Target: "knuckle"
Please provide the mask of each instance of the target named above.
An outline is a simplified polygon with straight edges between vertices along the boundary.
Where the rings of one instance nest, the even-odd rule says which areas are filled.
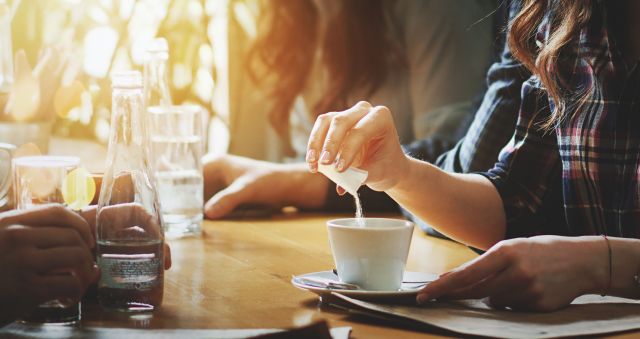
[[[495,250],[496,254],[497,254],[504,257],[505,258],[510,261],[514,260],[516,258],[517,254],[514,247],[513,247],[511,242],[507,241],[502,241],[497,244]]]
[[[213,166],[221,164],[224,160],[226,155],[220,154],[209,153],[204,156],[203,161],[205,164],[205,166],[210,165],[208,166]]]
[[[392,118],[391,112],[388,107],[380,105],[372,108],[371,112],[382,117],[387,118]]]
[[[52,220],[59,220],[68,218],[68,211],[63,205],[59,204],[53,204],[48,207],[46,211],[47,215],[49,215],[49,219]]]
[[[65,216],[67,212],[66,208],[62,205],[60,204],[54,204],[50,205],[50,212],[48,213],[52,213],[54,216],[59,217]]]
[[[536,280],[536,276],[531,270],[526,267],[522,265],[518,265],[515,267],[516,273],[516,274],[521,282],[526,285],[534,285]]]
[[[527,293],[531,300],[535,302],[540,302],[543,300],[544,296],[544,288],[539,284],[535,283],[531,283],[527,289],[526,288]]]
[[[346,124],[348,120],[348,116],[343,114],[338,114],[340,115],[336,115],[331,121],[331,123],[334,127],[341,127]]]
[[[317,122],[323,124],[328,122],[331,121],[332,117],[333,114],[331,113],[322,113],[324,114],[320,114],[317,118]]]
[[[324,150],[332,150],[337,146],[337,142],[334,138],[330,137],[328,137],[325,141],[323,147]]]

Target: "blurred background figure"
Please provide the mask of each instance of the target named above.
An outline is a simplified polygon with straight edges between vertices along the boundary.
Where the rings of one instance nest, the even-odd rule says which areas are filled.
[[[236,30],[230,50],[226,77],[229,84],[227,100],[215,100],[219,112],[228,112],[231,139],[227,152],[248,158],[225,156],[209,157],[205,163],[205,197],[214,196],[205,206],[205,214],[212,219],[223,216],[239,205],[264,205],[278,208],[290,204],[304,208],[319,208],[325,206],[326,180],[305,175],[303,167],[294,164],[302,160],[313,119],[320,114],[341,109],[360,100],[365,100],[395,108],[394,120],[398,125],[400,140],[404,143],[429,137],[438,137],[452,147],[456,140],[455,133],[472,111],[471,99],[480,92],[485,72],[493,51],[493,21],[490,14],[498,6],[492,1],[389,1],[381,0],[315,1],[311,0],[297,1],[259,1],[256,7],[236,7],[238,26],[228,26]],[[250,160],[246,158],[292,163],[286,166]]]
[[[240,29],[231,36],[228,65],[230,132],[229,153],[268,161],[302,160],[312,123],[317,115],[346,107],[360,100],[371,100],[375,103],[384,103],[397,109],[396,121],[401,127],[400,138],[405,142],[439,133],[445,134],[457,125],[464,110],[455,105],[467,103],[481,88],[484,72],[491,58],[492,20],[480,20],[494,9],[494,1],[436,1],[340,0],[318,1],[267,0],[256,2],[254,7],[235,5],[239,25],[230,24],[230,29]]]

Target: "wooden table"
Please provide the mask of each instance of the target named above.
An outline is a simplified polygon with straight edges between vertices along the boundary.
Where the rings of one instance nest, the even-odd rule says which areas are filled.
[[[83,326],[163,328],[285,328],[305,325],[325,318],[331,326],[349,326],[353,327],[352,338],[425,336],[424,333],[381,324],[368,318],[351,316],[334,308],[319,307],[318,297],[312,293],[300,290],[290,284],[291,275],[331,269],[334,265],[329,246],[325,222],[340,215],[316,215],[289,213],[261,220],[204,221],[202,238],[188,238],[170,241],[173,257],[173,266],[166,274],[163,306],[151,317],[130,317],[126,315],[102,312],[96,304],[83,304]],[[407,270],[441,273],[475,257],[473,251],[455,243],[426,236],[416,228],[411,247]]]
[[[327,320],[331,327],[352,326],[352,338],[382,338],[445,337],[451,333],[423,327],[409,327],[361,316],[354,316],[334,308],[321,307],[315,294],[297,289],[290,284],[291,276],[306,273],[330,269],[334,267],[327,236],[325,221],[348,215],[335,215],[286,213],[268,218],[216,221],[204,221],[202,238],[189,238],[169,241],[172,249],[173,266],[165,275],[164,301],[161,309],[150,316],[130,315],[103,312],[95,303],[83,303],[83,325],[105,327],[205,329],[210,328],[285,328],[303,326],[322,319]],[[476,257],[474,252],[456,243],[427,236],[416,228],[412,242],[407,266],[407,270],[436,273],[442,273]],[[81,156],[84,166],[99,173],[104,165],[105,148],[93,143],[74,140],[54,138],[50,148],[52,154]],[[633,332],[612,337],[621,338],[636,338],[640,332]]]

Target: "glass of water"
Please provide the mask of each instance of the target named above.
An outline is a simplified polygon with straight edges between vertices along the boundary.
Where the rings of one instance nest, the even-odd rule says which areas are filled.
[[[80,166],[80,159],[76,157],[58,156],[31,156],[13,159],[14,196],[16,209],[26,209],[34,206],[53,203],[65,204],[63,193],[64,182],[68,173]],[[80,321],[80,303],[63,300],[52,300],[38,306],[21,320],[32,323],[53,324],[72,324]],[[69,274],[63,272],[59,274]]]
[[[204,133],[202,116],[203,111],[200,107],[192,105],[183,105],[179,106],[153,106],[148,108],[150,127],[151,154],[165,229],[165,236],[169,238],[177,238],[187,236],[198,236],[201,232],[201,225],[203,217],[203,190],[202,159],[204,142]]]

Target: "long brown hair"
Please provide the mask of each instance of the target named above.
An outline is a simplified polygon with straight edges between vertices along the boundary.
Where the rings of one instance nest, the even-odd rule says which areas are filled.
[[[522,7],[520,11],[510,24],[510,32],[508,38],[509,46],[513,55],[525,65],[533,74],[537,75],[547,92],[554,102],[554,110],[549,120],[542,126],[546,129],[552,129],[554,125],[567,117],[575,106],[569,107],[569,102],[575,102],[579,105],[585,102],[591,95],[593,88],[568,88],[568,77],[571,72],[571,66],[575,65],[577,54],[569,52],[570,46],[578,41],[580,30],[586,26],[590,19],[593,11],[594,0],[523,0]],[[539,48],[535,42],[535,35],[544,17],[550,11],[555,14],[548,23],[549,27],[549,35],[543,46]],[[563,55],[569,57],[563,59]]]
[[[392,38],[392,31],[398,27],[390,27],[387,8],[394,2],[386,0],[350,0],[340,1],[340,9],[328,21],[324,39],[318,43],[318,11],[313,0],[262,0],[258,22],[258,35],[248,54],[247,65],[250,75],[254,82],[270,90],[270,95],[276,100],[268,113],[271,124],[285,140],[289,142],[289,117],[291,108],[295,99],[302,91],[308,79],[315,53],[319,47],[322,52],[321,60],[326,67],[330,84],[320,100],[313,108],[314,114],[318,114],[347,107],[347,97],[356,90],[364,95],[371,95],[385,80],[392,65],[405,65],[404,45]]]

